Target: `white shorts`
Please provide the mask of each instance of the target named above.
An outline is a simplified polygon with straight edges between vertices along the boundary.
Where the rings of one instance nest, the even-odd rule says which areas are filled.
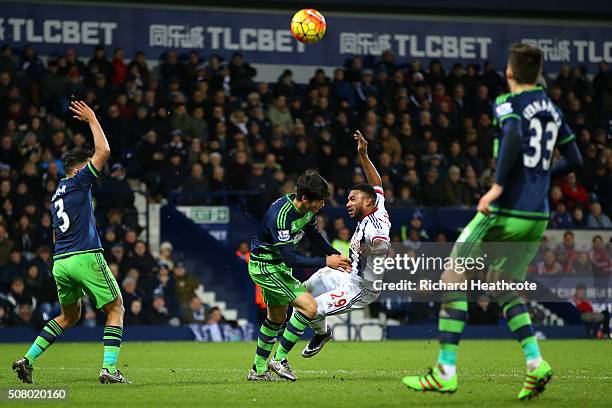
[[[325,267],[320,269],[307,280],[304,284],[308,290],[316,299],[318,306],[317,314],[320,316],[328,316],[346,313],[352,310],[360,309],[368,305],[376,300],[380,293],[363,287],[362,282],[362,278],[357,275],[336,270],[328,267]]]

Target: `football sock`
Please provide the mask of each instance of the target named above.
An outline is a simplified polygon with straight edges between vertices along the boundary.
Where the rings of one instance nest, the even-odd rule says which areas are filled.
[[[48,321],[35,340],[25,355],[31,365],[49,346],[51,346],[57,338],[64,332],[63,328],[53,319]]]
[[[443,295],[442,302],[439,314],[439,337],[440,349],[437,363],[442,369],[441,376],[445,379],[449,379],[455,374],[456,370],[457,352],[460,338],[467,320],[467,311],[468,309],[467,296],[465,292],[448,292]]]
[[[327,321],[326,316],[319,316],[321,317],[316,317],[312,320],[310,325],[313,330],[314,330],[316,334],[323,335],[327,334]]]
[[[104,349],[103,368],[107,368],[110,373],[116,373],[116,366],[121,344],[123,332],[122,327],[116,326],[106,326],[104,330],[103,340],[104,344]]]
[[[274,322],[266,318],[260,328],[257,341],[257,346],[253,369],[259,374],[264,373],[267,369],[267,360],[271,352],[282,324]]]
[[[274,357],[274,360],[279,361],[283,359],[286,359],[289,352],[301,337],[306,327],[307,327],[311,324],[311,320],[307,318],[304,314],[296,310],[293,313],[280,339],[279,344]]]
[[[510,329],[520,343],[526,360],[529,371],[535,370],[539,365],[542,359],[539,347],[532,324],[531,319],[526,306],[522,299],[514,294],[500,302],[502,305],[503,314]]]

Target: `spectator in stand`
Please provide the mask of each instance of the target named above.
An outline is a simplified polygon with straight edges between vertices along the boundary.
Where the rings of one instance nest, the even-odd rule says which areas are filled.
[[[174,269],[173,251],[173,247],[171,243],[167,241],[161,243],[160,248],[159,260],[159,264],[166,267],[167,269],[172,270]]]
[[[585,218],[583,209],[579,207],[576,207],[573,212],[573,223],[575,228],[582,229],[587,228],[587,221]]]
[[[150,283],[151,280],[155,278],[159,269],[159,264],[150,253],[144,241],[138,240],[134,246],[134,250],[132,255],[128,260],[129,268],[134,268],[141,272],[139,284],[143,285]]]
[[[347,256],[348,258],[349,253],[350,241],[351,237],[350,236],[350,232],[348,228],[344,227],[338,231],[338,235],[332,242],[333,248],[340,252],[341,256]]]
[[[553,228],[573,228],[574,224],[571,214],[567,212],[566,205],[562,202],[558,202],[554,210],[551,214],[550,226]]]
[[[238,247],[235,253],[237,257],[238,257],[247,263],[248,263],[250,256],[250,251],[249,244],[246,242],[243,242],[239,243]]]
[[[573,271],[576,275],[583,276],[593,276],[593,266],[589,257],[589,252],[582,251],[577,253],[577,258],[573,265]]]
[[[202,288],[202,285],[200,281],[187,273],[185,266],[182,262],[177,262],[173,271],[176,284],[176,295],[180,305],[183,309],[187,308],[189,303],[195,294],[195,292]]]
[[[563,271],[562,265],[557,261],[555,252],[549,249],[544,253],[543,260],[539,262],[537,267],[537,271],[539,275],[557,275],[562,273]]]
[[[573,273],[574,269],[573,264],[577,261],[578,255],[575,246],[575,242],[574,233],[571,231],[566,231],[563,235],[563,241],[557,249],[558,254],[563,254],[564,261],[562,265],[564,272],[569,273]]]
[[[205,324],[207,321],[206,308],[198,296],[194,296],[189,303],[189,307],[184,309],[181,320],[185,324],[194,324],[192,323]]]
[[[115,48],[112,61],[112,72],[111,83],[114,87],[118,87],[124,84],[127,78],[128,74],[128,67],[124,60],[124,50],[121,48]]]
[[[487,295],[481,295],[476,302],[470,302],[469,306],[469,324],[476,325],[497,325],[499,320],[500,312],[500,308],[496,302],[492,303]]]
[[[467,188],[461,179],[460,181],[460,169],[456,166],[451,166],[448,171],[448,176],[442,183],[444,199],[444,204],[448,206],[466,206],[470,204],[469,194]]]
[[[122,283],[122,294],[124,302],[126,309],[130,310],[130,306],[133,301],[142,299],[142,295],[137,289],[137,282],[134,278],[130,277],[126,277]]]
[[[610,255],[606,249],[601,235],[595,235],[592,240],[592,247],[589,253],[589,257],[593,266],[593,270],[595,278],[595,285],[598,289],[598,300],[607,299],[607,294],[606,292],[609,286],[609,281],[612,270],[612,261]]]
[[[11,251],[14,247],[14,242],[10,238],[6,228],[3,224],[0,224],[0,268],[2,268],[8,263]],[[2,289],[2,280],[0,277],[0,292]]]
[[[564,197],[569,206],[570,210],[577,206],[588,206],[589,196],[587,191],[581,184],[577,182],[576,173],[570,173],[565,177],[565,181],[561,185],[561,190]]]
[[[293,119],[287,105],[286,97],[283,95],[278,95],[275,100],[273,104],[268,110],[267,114],[272,126],[279,126],[281,130],[285,133],[289,133],[293,126]]]
[[[146,323],[148,324],[160,326],[165,326],[169,324],[176,326],[179,322],[174,320],[169,311],[167,307],[163,296],[159,295],[155,295],[150,309],[147,312],[145,316]]]
[[[587,228],[596,229],[608,229],[612,228],[612,222],[608,216],[602,212],[602,208],[600,203],[595,202],[591,206],[591,213],[587,219]]]
[[[43,327],[44,323],[41,316],[35,311],[33,305],[30,303],[20,303],[16,308],[17,312],[14,316],[14,320],[12,325],[17,326],[26,327],[30,327],[34,329],[39,330]]]
[[[591,337],[593,337],[597,324],[603,321],[603,314],[595,312],[591,303],[586,294],[586,286],[581,284],[576,286],[575,293],[573,300],[574,305],[579,311],[582,322],[586,323],[590,330]]]
[[[134,299],[128,307],[127,306],[127,311],[124,317],[124,324],[127,326],[132,326],[143,325],[147,322],[143,313],[143,308],[142,301],[138,299]]]
[[[7,308],[4,304],[0,303],[0,328],[8,327],[10,322],[9,315]]]

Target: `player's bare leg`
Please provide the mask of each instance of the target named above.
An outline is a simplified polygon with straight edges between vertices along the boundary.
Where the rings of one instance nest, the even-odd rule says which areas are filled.
[[[100,373],[99,380],[102,383],[130,383],[116,367],[122,339],[123,331],[123,318],[125,310],[123,306],[123,301],[120,295],[115,300],[103,306],[103,311],[107,314],[107,319],[103,337],[104,345],[104,356],[103,367]]]
[[[12,365],[12,370],[17,373],[18,378],[25,383],[33,383],[33,363],[47,348],[51,346],[60,335],[67,329],[77,323],[80,318],[81,312],[81,301],[79,300],[73,304],[61,305],[61,314],[53,319],[49,320],[28,351],[25,356],[16,361]]]

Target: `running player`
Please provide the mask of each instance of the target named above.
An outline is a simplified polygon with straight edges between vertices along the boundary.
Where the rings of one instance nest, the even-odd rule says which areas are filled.
[[[376,300],[381,292],[374,290],[374,281],[383,278],[374,272],[375,258],[387,256],[390,243],[389,233],[391,226],[388,214],[384,206],[384,197],[381,178],[368,156],[367,149],[367,142],[358,130],[354,137],[358,144],[358,151],[368,184],[360,184],[353,187],[350,191],[347,205],[349,216],[359,221],[351,240],[349,255],[351,262],[351,272],[347,273],[326,267],[313,274],[304,284],[317,301],[317,315],[310,325],[315,331],[315,335],[301,353],[303,357],[308,358],[317,354],[328,341],[332,339],[332,331],[327,326],[327,316],[342,314],[365,307]]]
[[[298,267],[321,268],[327,265],[333,269],[350,270],[349,259],[341,256],[316,229],[316,219],[313,215],[322,208],[328,195],[328,184],[318,173],[310,171],[298,179],[296,193],[281,197],[272,204],[263,218],[259,232],[251,242],[251,252],[248,269],[252,280],[261,287],[267,310],[267,316],[262,325],[259,332],[254,363],[247,377],[248,381],[273,381],[272,371],[282,378],[293,381],[297,379],[287,360],[287,355],[302,335],[305,328],[309,326],[317,311],[317,303],[302,283],[292,277],[292,268]],[[295,249],[304,235],[327,256],[311,258],[299,254]],[[267,364],[267,360],[287,315],[288,305],[293,305],[294,311],[279,341],[279,345],[273,359]]]
[[[496,181],[489,191],[482,197],[477,207],[478,212],[459,237],[453,250],[453,254],[468,257],[478,256],[479,242],[503,242],[520,243],[524,251],[496,258],[504,261],[499,272],[520,282],[525,279],[527,267],[534,256],[549,219],[548,193],[552,177],[581,165],[581,157],[575,142],[575,138],[559,108],[554,105],[544,90],[536,85],[542,70],[542,51],[533,45],[517,44],[512,47],[506,70],[507,80],[511,93],[496,98],[494,113],[502,133],[501,143],[497,162]],[[455,392],[457,388],[456,359],[459,341],[466,321],[468,304],[465,292],[446,292],[443,297],[439,318],[439,332],[440,350],[437,365],[425,376],[406,376],[402,382],[411,389],[419,391]],[[543,360],[527,308],[523,300],[515,292],[493,293],[501,306],[508,326],[520,343],[526,360],[527,370],[526,380],[518,395],[519,399],[530,399],[543,392],[553,373],[550,363]],[[455,283],[465,281],[465,275],[448,269],[442,275],[442,282]],[[564,158],[551,167],[555,146],[559,149]]]
[[[23,383],[33,383],[33,365],[39,356],[51,346],[64,331],[79,321],[81,314],[81,296],[86,293],[98,309],[102,309],[107,316],[103,337],[104,347],[103,367],[99,376],[100,383],[117,383],[128,382],[116,367],[123,333],[123,319],[124,311],[122,298],[116,281],[104,259],[102,246],[96,228],[91,193],[92,184],[103,167],[110,154],[110,147],[103,131],[94,113],[84,102],[76,101],[71,103],[70,109],[74,114],[74,118],[89,123],[94,139],[95,151],[92,157],[84,151],[76,150],[69,152],[64,156],[63,161],[66,177],[60,181],[57,189],[51,200],[55,244],[53,274],[57,287],[61,311],[60,315],[48,321],[25,355],[12,364],[12,368]]]

